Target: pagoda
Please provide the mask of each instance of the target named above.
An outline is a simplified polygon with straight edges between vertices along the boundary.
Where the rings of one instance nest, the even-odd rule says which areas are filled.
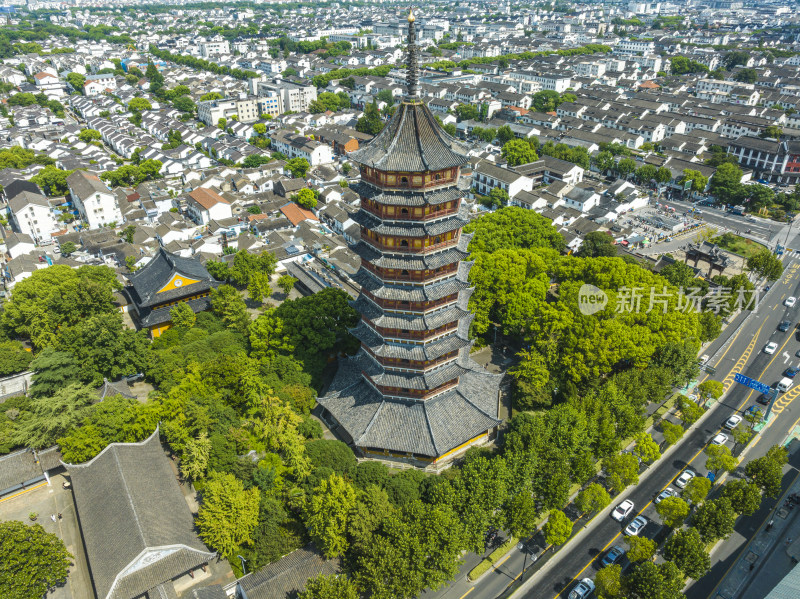
[[[351,332],[362,344],[358,353],[342,362],[327,394],[318,400],[334,432],[356,447],[363,456],[407,460],[418,466],[439,465],[463,453],[469,446],[486,442],[497,425],[500,375],[490,374],[470,358],[469,326],[473,317],[467,306],[472,291],[467,278],[472,263],[465,261],[471,235],[461,233],[468,220],[462,198],[470,183],[460,169],[470,161],[465,148],[443,130],[419,96],[415,36],[415,18],[412,11],[408,17],[407,93],[388,125],[366,145],[347,156],[360,167],[361,181],[353,187],[362,201],[354,219],[360,225],[361,239],[353,248],[362,260],[355,278],[362,290],[353,305],[362,318]]]

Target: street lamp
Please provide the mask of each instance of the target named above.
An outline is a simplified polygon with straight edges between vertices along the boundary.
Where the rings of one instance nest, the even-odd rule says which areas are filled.
[[[243,576],[246,574],[246,565],[245,565],[247,560],[240,555],[237,555],[237,556],[241,561]]]

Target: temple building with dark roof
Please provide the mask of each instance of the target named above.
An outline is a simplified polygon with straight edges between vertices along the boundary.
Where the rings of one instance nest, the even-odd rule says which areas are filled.
[[[71,480],[80,528],[85,547],[94,591],[97,599],[127,599],[176,597],[173,581],[205,567],[217,555],[210,551],[197,536],[192,515],[161,445],[157,429],[147,440],[137,443],[113,443],[86,464],[65,464]]]
[[[360,210],[352,217],[360,226],[360,241],[352,247],[361,259],[361,267],[354,277],[362,289],[354,305],[362,319],[352,332],[362,342],[358,354],[341,363],[327,394],[319,400],[333,431],[367,457],[407,460],[418,466],[440,467],[476,444],[486,442],[497,425],[500,376],[488,373],[470,358],[469,326],[473,317],[467,305],[471,292],[467,277],[472,263],[466,261],[470,236],[461,232],[468,219],[462,196],[469,188],[468,178],[460,170],[470,162],[465,148],[441,128],[418,94],[414,16],[409,14],[409,37],[408,92],[390,122],[371,142],[347,156],[361,167],[361,181],[353,188],[361,198]]]
[[[196,314],[209,309],[211,293],[219,284],[199,261],[193,258],[184,258],[160,248],[158,254],[146,265],[128,277],[129,284],[125,287],[124,291],[130,303],[129,309],[133,320],[138,328],[145,328],[149,330],[153,338],[158,337],[171,326],[170,309],[179,303],[186,302]]]

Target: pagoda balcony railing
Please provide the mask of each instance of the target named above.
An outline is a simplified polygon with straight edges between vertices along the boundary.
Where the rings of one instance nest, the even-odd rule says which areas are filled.
[[[455,303],[458,300],[456,295],[446,297],[438,300],[425,302],[404,302],[396,300],[384,300],[377,298],[368,292],[362,289],[362,293],[378,306],[383,309],[400,313],[409,313],[418,314],[425,313],[440,307]]]
[[[421,215],[415,215],[410,212],[405,214],[400,213],[390,214],[385,210],[380,210],[362,202],[361,209],[380,219],[390,221],[400,221],[423,222],[459,213],[459,208],[455,207],[450,209],[434,211]]]
[[[402,274],[398,272],[392,274],[381,271],[366,260],[362,260],[362,266],[379,278],[385,283],[389,284],[393,282],[415,282],[427,284],[436,282],[444,278],[449,277],[456,273],[458,269],[457,262],[451,266],[438,272],[430,272],[426,274],[422,271],[410,271],[406,274]]]
[[[415,248],[410,246],[394,245],[390,245],[379,242],[366,236],[362,236],[362,240],[378,250],[401,254],[405,253],[412,254],[417,254],[429,252],[450,247],[454,247],[458,245],[458,238],[453,239],[419,248]]]

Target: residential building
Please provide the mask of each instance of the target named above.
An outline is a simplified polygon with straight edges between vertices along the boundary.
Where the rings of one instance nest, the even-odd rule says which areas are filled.
[[[231,204],[217,192],[211,189],[203,187],[199,187],[188,193],[186,204],[188,213],[191,219],[199,225],[207,225],[212,220],[219,220],[232,217],[232,213]]]
[[[8,211],[11,222],[15,230],[28,235],[39,244],[50,242],[53,233],[60,229],[58,222],[47,198],[40,194],[28,191],[22,191],[8,200]]]
[[[71,198],[83,221],[85,221],[90,229],[98,228],[113,223],[121,223],[123,219],[119,205],[115,196],[97,175],[78,169],[67,178],[67,184],[69,188]]]

